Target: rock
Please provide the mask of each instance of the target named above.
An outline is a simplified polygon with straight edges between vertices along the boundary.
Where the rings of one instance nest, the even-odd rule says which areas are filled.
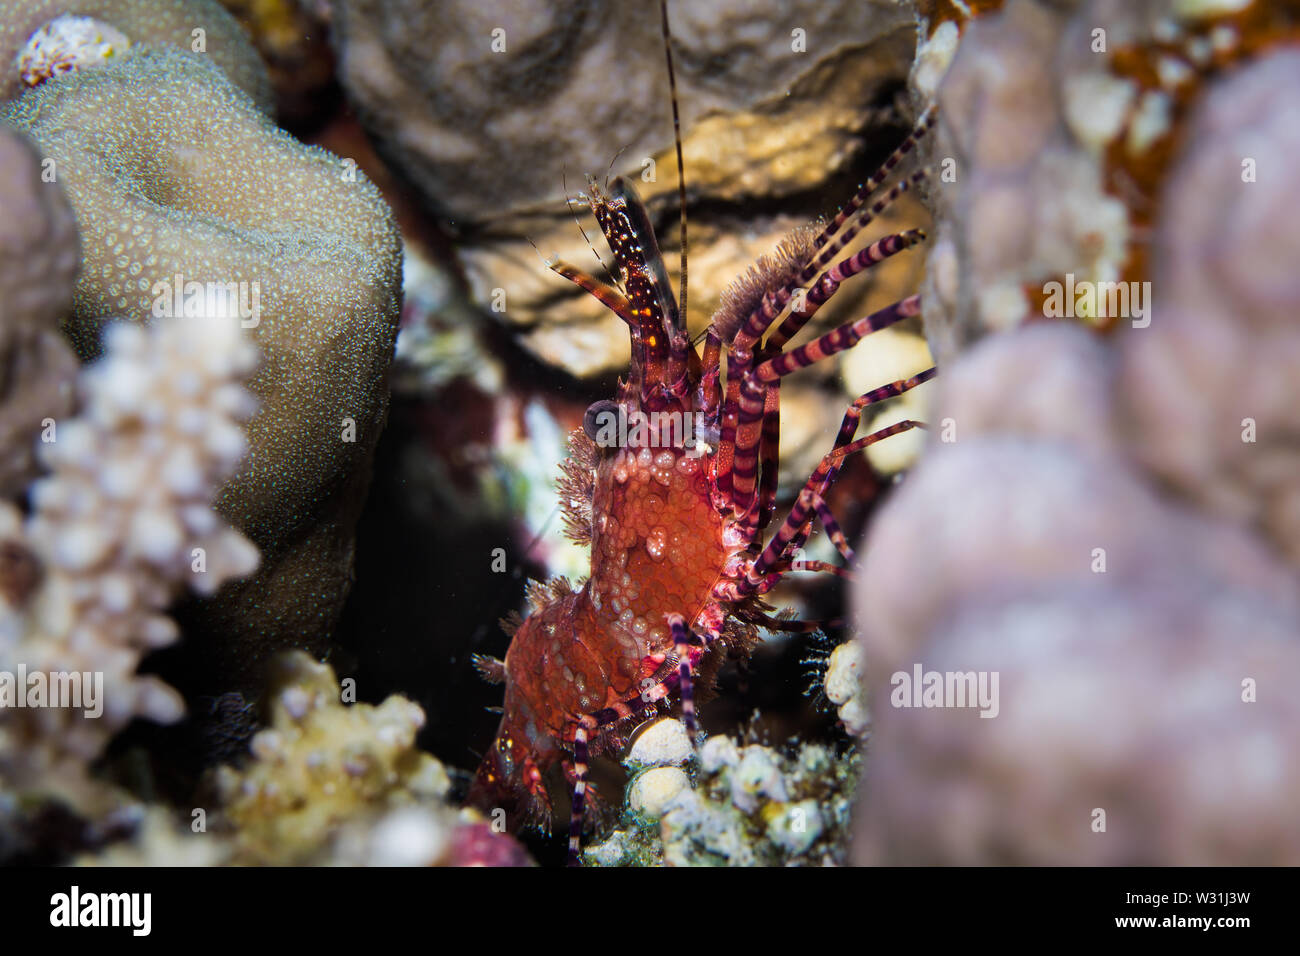
[[[547,362],[583,377],[624,369],[628,351],[626,331],[617,317],[546,270],[531,245],[600,273],[564,199],[589,175],[628,174],[650,205],[671,275],[676,279],[677,191],[670,105],[657,7],[603,2],[474,2],[432,9],[418,3],[336,0],[332,6],[341,80],[385,157],[463,234],[460,250],[473,295],[492,315],[518,330],[526,347]],[[694,2],[671,5],[686,174],[691,196],[691,326],[701,330],[726,285],[793,228],[827,212],[852,192],[848,171],[867,146],[883,158],[907,124],[887,108],[889,90],[905,77],[914,32],[905,10],[892,2],[719,4]],[[915,256],[882,265],[842,294],[841,312],[827,312],[827,324],[859,315],[868,286],[916,283]],[[913,226],[920,209],[905,204],[881,220],[882,231],[910,213]],[[436,34],[445,40],[432,46],[419,38]]]

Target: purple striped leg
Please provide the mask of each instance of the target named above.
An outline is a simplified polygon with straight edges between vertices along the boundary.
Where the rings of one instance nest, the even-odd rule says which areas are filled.
[[[913,130],[857,192],[840,210],[815,241],[815,248],[822,249],[834,235],[875,192],[898,164],[932,128],[936,118],[936,108],[930,105],[922,114]],[[805,282],[815,274],[813,270],[800,279]]]
[[[691,649],[703,643],[688,627],[684,617],[676,613],[667,615],[667,620],[671,628],[674,642],[674,653],[678,661],[678,682],[681,698],[683,723],[686,727],[688,735],[693,742],[698,731],[693,692]]]

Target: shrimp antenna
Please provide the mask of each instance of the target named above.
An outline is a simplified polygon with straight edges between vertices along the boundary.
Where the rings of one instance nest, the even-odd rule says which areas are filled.
[[[611,159],[607,169],[604,183],[604,187],[607,191],[609,187],[609,180],[613,170],[614,165],[621,156],[629,148],[630,144],[626,144],[618,150]]]
[[[562,165],[562,184],[565,194],[566,202],[571,212],[573,220],[584,240],[613,285],[621,287],[619,279],[615,277],[613,273],[595,248],[582,225],[573,204],[575,200],[569,196],[567,189],[567,176],[566,169]],[[551,263],[547,261],[548,268]],[[533,243],[535,250],[537,246]]]
[[[679,177],[680,230],[681,233],[679,308],[681,327],[685,328],[687,323],[687,217],[682,142],[680,130],[679,110],[667,6],[667,0],[660,0],[661,20],[670,89],[677,164]]]

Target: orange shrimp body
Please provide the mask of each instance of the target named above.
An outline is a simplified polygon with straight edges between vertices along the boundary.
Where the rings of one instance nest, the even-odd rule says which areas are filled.
[[[560,489],[570,536],[591,547],[591,575],[578,590],[562,579],[530,592],[531,614],[516,630],[502,666],[484,668],[506,684],[504,714],[496,743],[480,767],[470,799],[482,806],[515,806],[529,817],[545,816],[550,803],[541,777],[568,750],[584,715],[618,713],[590,743],[597,754],[616,739],[613,724],[645,708],[627,708],[627,700],[650,705],[663,694],[642,696],[657,680],[675,649],[669,614],[694,621],[706,608],[728,555],[724,542],[727,517],[718,509],[709,453],[693,440],[694,422],[702,420],[699,359],[678,328],[677,306],[664,276],[653,232],[631,187],[616,182],[612,198],[593,186],[592,207],[610,242],[625,277],[625,292],[600,286],[599,293],[610,297],[632,328],[632,369],[616,401],[597,403],[587,415],[592,432],[574,431]],[[609,424],[607,437],[596,425]],[[597,410],[605,421],[590,421]]]
[[[677,449],[623,448],[595,468],[593,509],[591,577],[577,590],[562,580],[534,592],[534,610],[516,631],[504,661],[505,710],[495,745],[479,769],[475,797],[479,805],[518,806],[521,795],[526,816],[536,816],[550,809],[542,774],[570,748],[579,717],[617,706],[627,699],[637,699],[663,666],[674,646],[666,616],[673,611],[693,619],[705,605],[724,559],[721,518],[711,504],[703,459],[689,457]],[[573,444],[590,443],[585,433],[576,432]],[[604,738],[592,750],[602,750]]]

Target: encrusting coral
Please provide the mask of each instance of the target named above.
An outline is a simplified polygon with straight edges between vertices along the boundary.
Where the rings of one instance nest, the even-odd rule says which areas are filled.
[[[209,58],[266,114],[273,104],[268,73],[246,35],[231,15],[216,0],[0,0],[0,102],[17,97],[31,80],[46,77],[50,71],[37,69],[26,80],[18,66],[21,57],[31,62],[53,61],[35,48],[42,43],[60,58],[72,58],[83,64],[95,61],[106,63],[120,56],[131,45],[143,43],[193,52]],[[37,35],[55,20],[64,20],[61,26]]]
[[[71,302],[73,285],[79,260],[79,245],[73,213],[57,183],[43,181],[41,157],[21,134],[0,125],[0,237],[0,449],[0,498],[17,497],[37,472],[34,449],[43,421],[61,419],[73,410],[73,381],[79,364],[59,332],[59,321]]]
[[[118,30],[92,18],[66,14],[50,21],[33,33],[19,54],[17,64],[21,79],[26,86],[34,86],[53,76],[98,65],[124,53],[130,47],[130,40]]]
[[[929,255],[923,296],[927,336],[941,361],[981,336],[1017,324],[1027,312],[1042,312],[1049,282],[1107,283],[1150,280],[1149,231],[1160,222],[1169,163],[1194,136],[1186,121],[1209,86],[1269,50],[1300,40],[1300,7],[1291,0],[1190,4],[1175,0],[1078,0],[1066,3],[1012,0],[1000,12],[987,12],[967,23],[943,22],[922,45],[911,80],[918,100],[939,103],[939,129],[924,150],[941,171],[930,194],[938,226]],[[1102,328],[1150,320],[1150,303],[1117,316],[1113,301],[1102,295],[1067,314]]]
[[[252,739],[251,753],[236,766],[220,766],[211,779],[214,803],[179,814],[159,805],[129,807],[119,813],[119,832],[130,823],[131,834],[74,860],[81,866],[341,865],[348,866],[529,866],[533,863],[520,843],[474,811],[456,809],[446,801],[451,781],[440,762],[415,747],[415,736],[425,719],[417,704],[394,694],[378,706],[343,702],[353,692],[349,682],[342,687],[330,667],[296,651],[279,656],[273,665],[267,700],[267,726]]]
[[[209,58],[167,48],[135,45],[124,55],[100,66],[50,78],[5,107],[2,117],[28,134],[56,164],[57,178],[76,212],[85,255],[66,332],[83,359],[94,355],[105,315],[141,320],[192,311],[204,303],[237,315],[251,331],[267,360],[251,383],[262,407],[250,425],[248,461],[222,490],[217,508],[261,548],[264,564],[256,577],[187,612],[188,651],[200,655],[196,669],[215,691],[255,688],[260,667],[275,649],[290,645],[322,652],[350,587],[354,528],[369,480],[370,459],[387,414],[387,378],[400,306],[401,247],[391,213],[375,187],[347,161],[300,143],[276,128]]]
[[[862,685],[862,671],[863,665],[860,645],[853,641],[847,641],[835,647],[828,658],[823,685],[823,692],[828,701],[835,707],[841,724],[847,733],[855,737],[863,737],[869,730],[870,718]]]
[[[258,352],[234,321],[202,317],[161,320],[149,328],[121,322],[105,330],[104,354],[79,375],[80,415],[56,423],[39,446],[39,458],[49,473],[30,487],[31,515],[25,519],[14,505],[0,503],[0,668],[11,682],[0,706],[0,779],[9,790],[58,797],[90,815],[98,812],[98,789],[88,784],[87,768],[115,733],[138,715],[161,723],[177,720],[185,710],[178,693],[156,678],[135,674],[141,656],[178,639],[177,627],[163,612],[183,588],[210,595],[225,581],[252,573],[259,559],[253,544],[219,518],[210,505],[217,490],[239,466],[246,448],[243,426],[257,406],[243,384],[257,366]],[[81,688],[70,701],[51,699],[58,684]]]
[[[1107,193],[1101,154],[1075,138],[1061,113],[1058,66],[1066,13],[1059,7],[1015,0],[1003,11],[969,23],[938,91],[939,125],[928,151],[941,172],[932,191],[938,227],[928,258],[923,294],[927,336],[942,362],[981,335],[1009,327],[1019,320],[1032,301],[1026,286],[1072,272],[1080,279],[1107,281],[1117,279],[1127,251],[1130,221],[1123,202]]]

